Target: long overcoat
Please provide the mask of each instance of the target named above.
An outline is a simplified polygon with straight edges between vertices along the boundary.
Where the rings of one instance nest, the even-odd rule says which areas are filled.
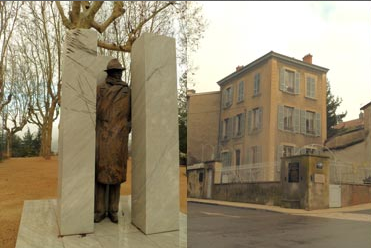
[[[126,181],[126,176],[128,153],[128,135],[131,130],[131,91],[127,84],[121,81],[110,80],[107,78],[105,83],[98,84],[97,88],[96,111],[96,179],[99,183],[106,184],[118,184]]]

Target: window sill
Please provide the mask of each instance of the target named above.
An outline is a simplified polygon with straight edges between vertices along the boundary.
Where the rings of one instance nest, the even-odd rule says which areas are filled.
[[[295,95],[300,95],[300,93],[296,93],[283,90],[279,90],[282,92],[287,94],[297,96]]]
[[[254,135],[259,134],[262,130],[262,128],[258,129],[254,129],[249,132],[249,135]]]
[[[253,95],[253,98],[258,97],[262,96],[261,95],[260,91],[259,93]]]
[[[314,101],[317,101],[317,98],[313,98],[308,96],[305,96],[306,99]]]
[[[245,102],[244,101],[244,99],[237,101],[237,104]]]

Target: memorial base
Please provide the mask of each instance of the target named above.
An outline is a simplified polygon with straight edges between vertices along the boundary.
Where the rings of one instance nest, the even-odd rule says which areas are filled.
[[[83,235],[75,235],[58,237],[58,229],[56,213],[56,199],[44,200],[33,200],[25,201],[17,239],[16,248],[50,247],[57,248],[78,248],[85,247],[96,248],[127,247],[156,248],[160,247],[167,248],[172,248],[176,247],[187,248],[187,216],[181,212],[179,216],[180,231],[168,232],[150,235],[145,235],[133,225],[131,223],[131,196],[121,196],[119,208],[119,224],[114,224],[107,218],[101,222],[94,225],[94,233]]]

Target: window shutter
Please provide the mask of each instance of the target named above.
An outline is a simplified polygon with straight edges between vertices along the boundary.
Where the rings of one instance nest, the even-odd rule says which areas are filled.
[[[233,129],[232,122],[233,118],[229,118],[228,125],[227,136],[228,138],[226,139],[230,139],[232,136],[232,127]]]
[[[315,79],[312,79],[312,84],[311,91],[312,89],[311,95],[314,99],[316,96],[316,84]]]
[[[257,146],[257,161],[258,163],[262,163],[262,146]]]
[[[235,116],[231,118],[232,122],[232,137],[235,137],[237,133],[237,127],[236,129],[237,123],[237,116]]]
[[[258,73],[257,78],[257,95],[260,91],[260,73]]]
[[[302,134],[306,134],[306,111],[304,110],[300,110],[300,130]]]
[[[295,94],[300,94],[300,74],[299,72],[295,72]]]
[[[262,120],[263,116],[263,111],[261,106],[259,109],[259,129],[262,129],[262,122],[263,124]]]
[[[280,105],[278,107],[278,129],[280,130],[284,130],[284,106]]]
[[[315,113],[315,134],[316,136],[320,136],[321,134],[321,114],[319,113]]]
[[[223,90],[222,99],[222,105],[224,109],[226,107],[227,97],[227,93],[226,89]]]
[[[279,85],[279,89],[282,91],[286,91],[285,90],[284,86],[285,84],[284,78],[285,72],[284,68],[281,68],[280,71]]]
[[[277,160],[279,163],[278,167],[279,165],[280,167],[281,158],[283,155],[283,147],[282,145],[278,145],[277,148]]]
[[[244,129],[245,125],[245,114],[244,111],[241,115],[241,127],[240,125],[241,131],[241,136],[245,135],[244,134],[244,131],[245,127]]]
[[[306,97],[310,97],[311,96],[310,91],[311,93],[310,84],[310,77],[307,77],[306,80],[306,88],[305,95]]]
[[[246,152],[245,160],[245,164],[250,164],[251,163],[250,160],[251,156],[250,155],[250,147],[247,147]]]
[[[300,110],[295,108],[293,113],[294,125],[294,132],[296,133],[300,133]]]
[[[224,140],[223,131],[223,123],[225,122],[221,121],[220,124],[219,134],[220,140],[219,138],[220,141]]]
[[[294,147],[294,155],[300,155],[300,148],[298,147]]]
[[[248,122],[247,125],[248,123],[247,129],[248,133],[251,133],[252,127],[252,111],[250,111],[252,110],[248,111],[247,122]]]
[[[230,93],[231,91],[229,99],[230,103],[231,106],[233,103],[233,95],[234,97],[233,90],[234,88],[232,84],[231,90]]]

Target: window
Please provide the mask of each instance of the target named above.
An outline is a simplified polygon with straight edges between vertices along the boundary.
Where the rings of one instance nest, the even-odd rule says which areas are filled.
[[[306,82],[306,97],[313,98],[317,97],[315,95],[315,78],[314,78],[310,76],[308,76]]]
[[[294,148],[295,147],[291,146],[284,145],[283,148],[283,152],[282,157],[289,157],[294,155]]]
[[[262,128],[262,109],[260,106],[259,108],[255,108],[252,110],[248,111],[248,127],[249,133],[255,132],[261,130]]]
[[[315,134],[314,125],[314,119],[315,113],[314,112],[306,111],[306,133],[309,134],[313,134],[313,135]]]
[[[300,73],[296,71],[287,69],[285,68],[281,68],[280,70],[280,74],[279,87],[281,91],[290,93],[295,94],[299,94],[300,92]]]
[[[285,70],[284,82],[284,86],[287,92],[294,93],[294,86],[295,72],[293,71]]]
[[[244,81],[240,81],[238,85],[238,102],[240,102],[244,100]]]
[[[254,146],[252,147],[251,148],[251,161],[254,165],[256,163],[260,163],[262,162],[261,157],[261,146]]]
[[[255,130],[260,129],[261,125],[261,113],[260,108],[257,108],[253,109],[253,130]]]
[[[291,107],[284,106],[284,130],[294,131],[293,130],[293,115],[294,109],[295,108]]]
[[[223,92],[223,107],[226,108],[232,105],[233,88],[231,87],[226,88]]]
[[[278,109],[278,129],[284,131],[290,131],[296,133],[300,133],[300,110],[292,107],[286,106],[280,106],[279,104]]]
[[[227,167],[231,165],[231,156],[230,152],[226,151],[228,152],[222,152],[221,155],[221,161],[223,165],[223,167]]]
[[[254,81],[254,96],[258,95],[260,92],[260,73],[256,73],[258,74],[255,74]]]
[[[244,113],[241,113],[234,117],[234,137],[239,137],[243,136],[244,130]]]
[[[199,182],[203,182],[204,177],[204,173],[202,172],[200,172],[199,175]]]
[[[235,162],[236,166],[239,166],[241,163],[241,154],[239,149],[235,150]]]
[[[230,118],[225,118],[227,119],[224,119],[223,125],[222,136],[222,140],[228,140],[231,136],[230,132],[231,128]]]

